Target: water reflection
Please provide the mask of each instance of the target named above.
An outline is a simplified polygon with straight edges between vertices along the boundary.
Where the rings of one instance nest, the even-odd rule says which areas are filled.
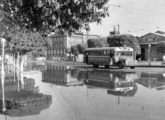
[[[72,69],[66,66],[55,66],[47,65],[47,70],[43,71],[42,74],[42,81],[45,82],[57,85],[66,86],[70,86],[83,85],[83,81],[80,79],[78,79],[81,71],[78,69]]]
[[[137,75],[135,73],[131,72],[113,72],[97,71],[87,71],[87,76],[84,82],[87,86],[89,88],[100,88],[107,89],[107,93],[110,94],[119,96],[132,96],[136,93],[137,89],[136,83],[135,80],[137,79]]]
[[[145,87],[149,88],[153,88],[159,90],[164,90],[165,88],[165,75],[164,77],[163,73],[152,73],[142,72],[140,77],[141,78],[137,80],[137,82]]]
[[[39,119],[43,120],[47,119],[52,120],[56,119],[63,120],[103,120],[109,120],[109,118],[119,120],[121,119],[126,120],[135,120],[133,119],[142,120],[164,120],[165,98],[165,91],[164,93],[165,79],[163,73],[159,73],[134,71],[124,71],[109,69],[111,70],[84,68],[73,68],[65,66],[49,65],[39,67],[31,69],[33,71],[39,69],[43,72],[38,72],[32,75],[31,73],[25,76],[33,77],[35,79],[25,78],[22,85],[22,81],[14,81],[12,77],[5,78],[5,96],[7,110],[6,114],[10,115],[9,119],[14,120],[30,120],[28,119],[34,120]],[[0,114],[0,120],[4,118],[4,116]],[[25,116],[27,115],[34,115],[32,116]],[[43,110],[43,112],[39,112]],[[49,94],[51,95],[44,95]]]
[[[30,78],[24,78],[23,84],[22,85],[22,81],[17,81],[19,80],[14,81],[12,76],[8,77],[6,77],[5,80],[4,89],[5,87],[5,101],[7,110],[6,110],[5,114],[11,116],[24,116],[28,115],[39,114],[40,112],[41,111],[48,108],[50,106],[52,99],[50,95],[45,95],[41,93],[39,93],[39,87],[37,86],[35,86],[35,82],[34,79]],[[0,98],[2,98],[2,88],[0,88]],[[2,100],[0,100],[0,110],[2,107]],[[21,86],[24,85],[24,87]]]
[[[136,93],[137,89],[136,83],[135,80],[137,79],[137,75],[133,72],[110,72],[94,70],[89,70],[75,69],[69,68],[66,66],[57,66],[47,65],[47,70],[43,71],[42,74],[42,81],[45,82],[57,85],[64,86],[69,86],[84,85],[91,89],[98,88],[107,89],[107,93],[109,94],[125,96],[132,96]]]
[[[107,94],[111,94],[117,96],[133,96],[136,94],[137,90],[137,83],[142,85],[145,87],[150,88],[154,88],[158,90],[162,90],[165,89],[165,77],[160,73],[151,73],[139,72],[117,71],[91,70],[79,69],[75,69],[65,66],[58,66],[48,65],[46,66],[47,70],[42,71],[42,81],[44,82],[62,86],[75,86],[84,85],[88,87],[86,88],[93,89],[101,88],[103,89],[107,89]]]

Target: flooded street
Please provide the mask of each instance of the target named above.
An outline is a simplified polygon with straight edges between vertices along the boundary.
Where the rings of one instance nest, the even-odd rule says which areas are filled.
[[[11,77],[5,78],[5,94],[6,106],[7,110],[5,114],[0,114],[0,120],[57,120],[124,120],[164,120],[165,104],[165,76],[163,72],[133,70],[135,71],[127,70],[115,70],[111,69],[109,70],[86,68],[72,68],[65,66],[46,65],[44,66],[34,66],[29,69],[34,69],[31,71],[27,70],[24,74],[24,81],[14,81]],[[1,101],[1,108],[2,106],[2,99]]]

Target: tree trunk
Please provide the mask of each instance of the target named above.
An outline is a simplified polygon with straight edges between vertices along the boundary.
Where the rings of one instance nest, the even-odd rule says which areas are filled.
[[[24,67],[23,69],[24,66],[25,56],[21,56],[20,63],[21,63],[20,66],[20,74],[22,86],[23,89],[24,87],[24,81],[23,77]]]
[[[16,67],[17,78],[18,84],[18,91],[20,91],[20,83],[19,85],[20,77],[20,59],[19,61],[20,57],[19,52],[17,52],[17,56]]]
[[[16,80],[16,75],[15,77],[16,73],[16,57],[14,52],[13,56],[13,60],[14,68],[13,73],[14,71],[13,75],[14,73],[14,83]]]

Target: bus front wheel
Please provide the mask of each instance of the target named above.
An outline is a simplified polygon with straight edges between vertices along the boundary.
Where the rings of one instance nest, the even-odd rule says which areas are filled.
[[[132,66],[129,68],[134,69],[135,69],[135,66]]]
[[[105,65],[105,68],[108,69],[109,67],[109,65]]]
[[[124,67],[123,63],[121,61],[118,66],[119,66],[120,69],[123,69]]]

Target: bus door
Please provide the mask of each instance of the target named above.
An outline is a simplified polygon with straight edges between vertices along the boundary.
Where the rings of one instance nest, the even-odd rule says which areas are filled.
[[[113,65],[113,63],[114,51],[113,50],[109,50],[110,61],[110,65]]]

